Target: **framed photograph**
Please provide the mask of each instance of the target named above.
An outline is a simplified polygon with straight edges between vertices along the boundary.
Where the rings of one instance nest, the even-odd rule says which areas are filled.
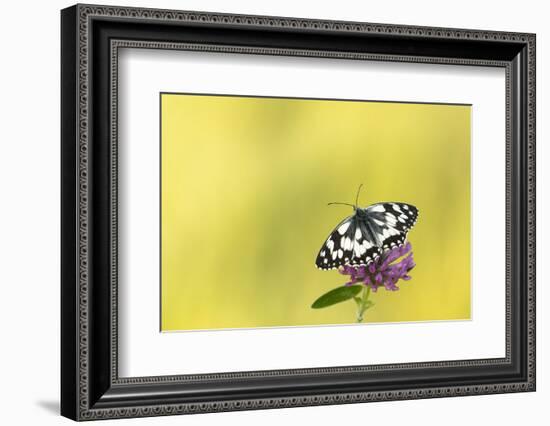
[[[62,293],[61,413],[73,420],[86,420],[486,394],[535,390],[535,38],[534,34],[84,5],[77,5],[61,11],[62,87]]]

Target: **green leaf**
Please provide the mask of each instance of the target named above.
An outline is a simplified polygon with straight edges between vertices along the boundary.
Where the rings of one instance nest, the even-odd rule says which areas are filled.
[[[359,285],[355,285],[351,286],[344,286],[336,288],[326,293],[320,297],[310,306],[314,309],[318,309],[327,307],[339,303],[343,302],[352,298],[361,292],[363,286]]]

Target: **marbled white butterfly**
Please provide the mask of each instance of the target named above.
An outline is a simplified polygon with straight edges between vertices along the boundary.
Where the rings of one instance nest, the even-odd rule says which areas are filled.
[[[343,220],[331,233],[321,248],[316,259],[316,266],[321,269],[326,270],[337,268],[346,265],[356,266],[367,265],[387,251],[400,246],[405,242],[408,231],[415,225],[418,215],[418,209],[413,205],[397,202],[384,202],[373,204],[365,208],[358,207],[357,203],[362,184],[358,190],[355,205],[344,203],[328,203],[348,205],[354,208],[354,214]]]

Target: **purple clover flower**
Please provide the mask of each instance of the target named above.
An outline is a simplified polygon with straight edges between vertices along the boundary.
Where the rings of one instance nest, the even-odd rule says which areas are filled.
[[[344,285],[349,286],[359,283],[363,284],[376,292],[379,286],[383,286],[387,290],[394,291],[399,290],[397,283],[400,279],[407,280],[412,279],[408,274],[414,267],[413,255],[411,251],[412,247],[409,241],[406,244],[388,251],[378,258],[365,266],[354,266],[346,265],[340,268],[339,272],[344,275],[349,275],[351,280]],[[392,263],[400,258],[403,258],[397,263]]]

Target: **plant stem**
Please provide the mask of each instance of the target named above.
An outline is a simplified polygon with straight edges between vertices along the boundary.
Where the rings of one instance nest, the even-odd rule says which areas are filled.
[[[363,315],[370,305],[371,304],[367,304],[370,293],[370,289],[371,290],[369,286],[365,286],[360,303],[358,303],[357,319],[357,323],[361,323],[363,320]]]

